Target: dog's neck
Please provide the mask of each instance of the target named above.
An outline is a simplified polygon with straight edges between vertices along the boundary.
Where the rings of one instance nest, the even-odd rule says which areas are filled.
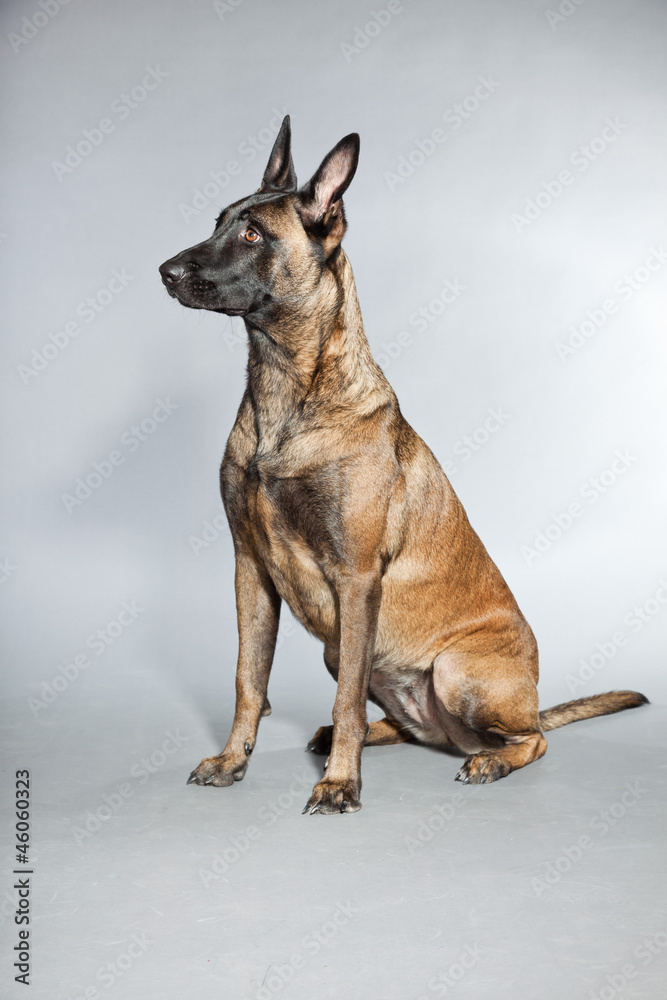
[[[321,420],[334,408],[339,414],[346,409],[361,418],[393,397],[393,391],[373,359],[365,334],[351,265],[343,251],[339,250],[334,261],[328,264],[316,289],[307,299],[294,304],[282,303],[275,318],[263,324],[246,321],[249,337],[248,392],[253,407],[262,451],[271,447],[284,436],[287,427],[317,411]]]

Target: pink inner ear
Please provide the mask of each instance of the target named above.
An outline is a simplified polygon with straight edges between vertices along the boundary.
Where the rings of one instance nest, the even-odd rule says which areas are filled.
[[[337,151],[326,164],[321,176],[316,183],[315,196],[318,217],[325,214],[330,209],[337,191],[345,181],[350,167],[349,156],[343,151]]]

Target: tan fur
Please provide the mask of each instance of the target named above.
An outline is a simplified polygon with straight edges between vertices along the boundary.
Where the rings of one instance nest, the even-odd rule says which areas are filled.
[[[248,384],[225,451],[220,483],[235,546],[239,647],[236,713],[228,742],[222,754],[202,761],[189,780],[202,784],[227,785],[243,777],[256,741],[259,718],[270,711],[266,694],[282,599],[325,648],[325,664],[337,682],[332,726],[320,727],[308,748],[329,755],[327,766],[305,809],[312,812],[354,811],[360,807],[361,748],[413,739],[469,753],[456,778],[465,782],[490,782],[541,757],[547,746],[542,732],[577,719],[619,710],[647,700],[632,691],[595,697],[539,713],[537,644],[508,587],[471,525],[445,474],[429,449],[403,418],[394,391],[372,357],[364,332],[351,265],[338,245],[346,227],[331,172],[351,151],[343,139],[332,162],[325,161],[307,191],[260,199],[250,205],[257,226],[278,245],[270,278],[272,305],[245,318],[249,334]],[[287,177],[285,135],[277,140],[261,192],[270,188],[271,177]],[[367,726],[366,698],[384,707],[387,718]],[[308,228],[314,221],[321,227],[317,239]],[[315,218],[322,204],[329,207],[320,222]]]

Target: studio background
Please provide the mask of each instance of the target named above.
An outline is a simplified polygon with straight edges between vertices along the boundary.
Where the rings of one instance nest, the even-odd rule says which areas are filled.
[[[345,199],[349,228],[343,244],[354,269],[368,340],[397,393],[404,415],[437,456],[536,634],[541,652],[541,707],[616,687],[641,690],[652,707],[554,735],[541,777],[531,765],[529,787],[549,779],[548,763],[571,738],[620,756],[619,744],[664,750],[667,565],[665,542],[665,304],[667,257],[665,4],[655,0],[565,3],[413,0],[365,5],[232,0],[221,2],[57,0],[2,4],[3,147],[3,403],[2,586],[6,786],[12,794],[15,768],[33,769],[36,867],[45,873],[35,904],[35,997],[78,997],[94,986],[107,995],[98,970],[137,932],[154,942],[114,988],[124,998],[196,984],[198,996],[258,996],[267,966],[289,952],[262,923],[247,931],[257,952],[246,957],[241,925],[261,872],[287,865],[279,851],[243,860],[244,901],[234,895],[239,864],[195,905],[195,888],[170,885],[171,860],[201,888],[201,865],[239,826],[242,795],[269,796],[261,762],[284,761],[286,776],[304,763],[300,751],[318,726],[329,722],[335,691],[318,646],[285,609],[269,693],[274,713],[261,724],[257,751],[244,786],[218,790],[184,788],[191,767],[222,748],[232,719],[236,644],[232,546],[218,494],[218,466],[244,387],[246,351],[242,321],[184,309],[166,295],[158,264],[210,235],[218,209],[258,188],[280,120],[291,114],[296,175],[304,183],[343,134],[361,133],[361,164]],[[414,947],[420,969],[407,959],[379,972],[400,938],[398,909],[374,955],[339,940],[283,988],[285,997],[346,996],[341,957],[384,998],[430,995],[428,979],[455,959]],[[363,813],[332,823],[299,817],[306,788],[281,829],[326,866],[365,832],[346,864],[371,865],[371,807],[386,827],[404,802],[392,788],[392,772],[418,750],[396,747],[375,755],[384,765],[382,804],[374,805],[366,771]],[[140,761],[175,735],[175,748],[100,829],[83,838],[75,833]],[[563,972],[569,992],[602,989],[617,950],[614,934],[601,933],[593,969],[587,949]],[[532,987],[487,963],[484,984],[517,997],[567,995],[536,977]],[[428,754],[430,790],[413,813],[452,792],[458,761]],[[315,874],[292,901],[310,928],[337,904],[318,910]],[[181,899],[193,948],[171,967]],[[658,997],[655,964],[635,996]],[[660,927],[656,899],[637,910]],[[407,873],[397,893],[421,899]],[[507,780],[486,801],[501,811]],[[481,996],[473,971],[458,989]],[[220,949],[238,937],[231,966]],[[416,824],[404,816],[395,843]]]

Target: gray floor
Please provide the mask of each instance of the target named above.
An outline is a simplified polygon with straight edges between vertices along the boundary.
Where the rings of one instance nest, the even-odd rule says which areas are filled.
[[[30,767],[33,793],[33,982],[30,995],[36,998],[135,998],[322,998],[371,997],[389,1000],[437,996],[504,997],[520,1000],[602,997],[641,998],[663,998],[667,969],[665,838],[666,710],[652,705],[622,715],[583,722],[552,734],[546,758],[488,787],[454,784],[457,758],[414,745],[368,749],[364,756],[363,810],[353,815],[314,818],[300,813],[322,763],[302,750],[307,736],[323,718],[276,685],[281,710],[262,722],[260,743],[245,781],[225,790],[185,785],[190,768],[217,747],[193,691],[191,699],[137,680],[126,688],[125,705],[91,673],[27,724],[5,726],[8,766],[3,772],[3,802],[12,794],[15,769]],[[3,895],[3,919],[13,912],[12,896]],[[3,920],[3,938],[13,935]],[[0,956],[6,972],[8,948]]]

